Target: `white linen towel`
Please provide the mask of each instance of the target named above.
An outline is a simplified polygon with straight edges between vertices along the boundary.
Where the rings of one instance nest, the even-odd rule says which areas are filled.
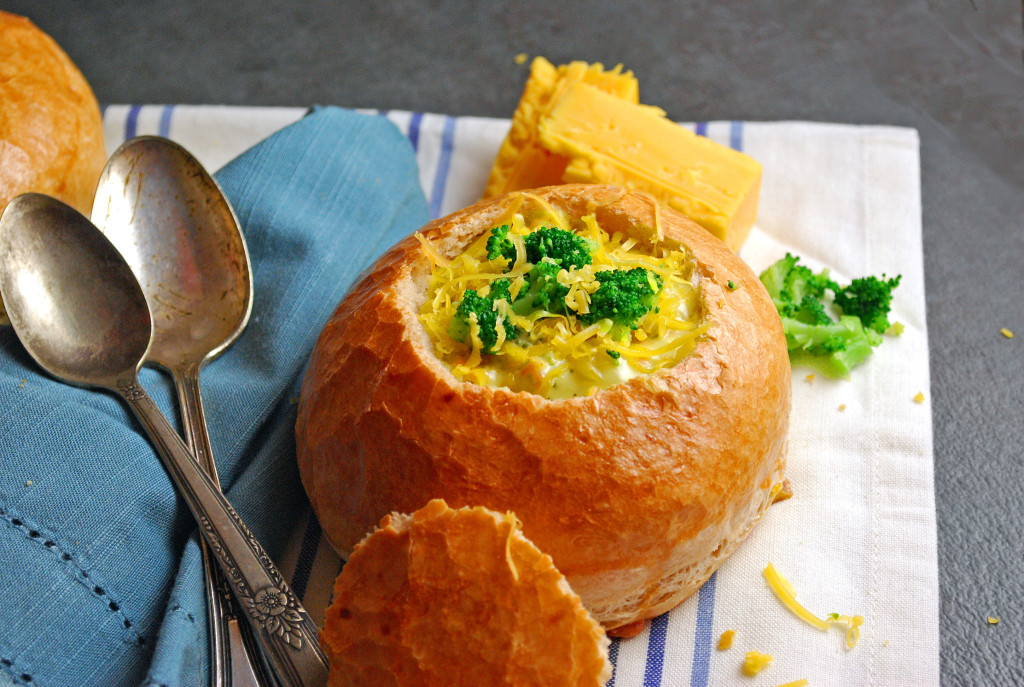
[[[754,156],[765,168],[758,222],[740,254],[758,273],[789,250],[814,269],[829,267],[839,282],[870,274],[903,275],[894,297],[893,318],[906,325],[902,336],[888,339],[848,380],[829,380],[798,368],[793,371],[794,398],[787,472],[795,497],[772,507],[750,537],[699,592],[676,609],[654,620],[638,638],[613,641],[614,687],[741,685],[779,685],[805,677],[811,685],[870,686],[939,684],[938,585],[927,333],[925,315],[918,138],[915,129],[797,122],[713,122],[681,125]],[[495,154],[510,124],[505,120],[390,111],[382,112],[406,134],[417,153],[423,189],[436,217],[478,200]],[[133,135],[159,134],[180,142],[213,171],[269,134],[301,118],[306,109],[151,105],[105,107],[104,116],[109,151]],[[314,518],[306,516],[280,564],[316,620],[321,621],[341,562],[323,537]],[[843,630],[822,632],[797,619],[775,597],[761,573],[769,561],[794,584],[801,603],[820,617],[833,612],[865,617],[858,645],[847,650]],[[744,655],[749,649],[770,653],[775,662],[752,679],[740,673]],[[717,651],[718,635],[730,629],[738,631],[732,649]]]

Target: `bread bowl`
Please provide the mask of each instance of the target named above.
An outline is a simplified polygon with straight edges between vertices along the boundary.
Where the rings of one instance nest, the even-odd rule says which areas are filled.
[[[782,488],[791,394],[790,366],[778,314],[753,271],[721,242],[683,215],[659,205],[647,195],[612,186],[563,185],[494,197],[435,221],[389,250],[364,274],[335,311],[317,341],[301,388],[296,429],[297,455],[302,482],[328,539],[345,556],[388,511],[412,512],[437,497],[454,507],[477,506],[516,513],[527,537],[552,558],[595,619],[611,631],[668,611],[698,589],[747,535]],[[575,232],[586,231],[583,218],[591,218],[608,235],[635,240],[637,250],[675,250],[688,256],[688,278],[694,287],[696,335],[683,356],[669,365],[563,399],[492,385],[486,379],[454,373],[452,362],[443,360],[422,316],[438,262],[451,261],[511,214],[522,217],[555,213]]]

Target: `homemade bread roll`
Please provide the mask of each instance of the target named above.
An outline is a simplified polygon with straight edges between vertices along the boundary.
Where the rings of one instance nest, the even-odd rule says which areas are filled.
[[[329,687],[379,686],[405,687],[439,685],[450,687],[602,687],[613,674],[607,654],[609,642],[600,625],[590,617],[551,560],[523,536],[515,516],[478,508],[450,509],[443,500],[433,500],[411,515],[387,514],[376,530],[359,544],[335,582],[332,605],[327,610],[321,641],[330,661]]]
[[[435,353],[434,345],[418,318],[430,274],[430,261],[415,236],[398,243],[367,271],[337,309],[318,339],[303,383],[297,419],[298,462],[303,483],[329,540],[345,556],[388,511],[411,512],[437,497],[456,507],[477,505],[518,515],[526,536],[553,559],[594,618],[611,630],[666,612],[694,592],[748,534],[781,488],[790,411],[791,371],[779,316],[754,272],[724,244],[685,216],[655,204],[649,196],[610,186],[565,185],[533,190],[533,197],[574,219],[592,213],[606,232],[623,232],[649,244],[657,234],[667,245],[684,245],[692,253],[701,309],[709,325],[693,352],[678,364],[583,396],[562,400],[459,381]],[[509,196],[489,199],[427,225],[421,232],[443,256],[455,257],[502,216]]]
[[[0,210],[17,194],[32,191],[56,197],[85,214],[89,213],[96,184],[106,159],[101,114],[92,90],[81,73],[55,41],[36,27],[26,18],[0,11],[0,167]]]
[[[0,11],[0,213],[15,195],[27,192],[40,192],[60,199],[88,216],[98,179],[106,160],[101,114],[96,100],[85,78],[54,40],[23,17]],[[0,324],[8,321],[0,300]]]

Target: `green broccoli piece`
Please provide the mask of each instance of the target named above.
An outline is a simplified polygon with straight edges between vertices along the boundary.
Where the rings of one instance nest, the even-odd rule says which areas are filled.
[[[832,324],[833,320],[826,311],[824,303],[817,297],[810,294],[805,294],[797,306],[787,308],[792,318],[807,324],[818,325],[825,325]]]
[[[591,253],[596,246],[592,241],[575,233],[557,228],[542,227],[525,235],[526,258],[529,263],[538,264],[547,258],[564,269],[575,269],[592,263]],[[491,235],[486,242],[487,258],[491,260],[505,258],[510,266],[515,262],[517,254],[514,242],[508,236],[510,229],[509,225],[491,228]]]
[[[610,319],[619,330],[613,333],[613,338],[621,339],[631,330],[637,329],[640,320],[655,307],[663,285],[660,276],[643,268],[603,270],[594,274],[601,286],[592,294],[588,313],[582,314],[580,318],[583,323],[588,325],[603,319]]]
[[[900,279],[884,281],[871,277],[855,280],[848,287],[841,287],[829,277],[828,269],[817,273],[800,263],[798,257],[788,254],[765,270],[759,277],[780,315],[792,365],[811,368],[829,377],[846,377],[856,365],[863,362],[883,340],[881,334],[890,326],[887,320],[892,291]],[[833,303],[843,311],[837,322],[829,313],[827,307]]]
[[[504,258],[509,261],[509,264],[514,263],[517,256],[515,246],[511,239],[507,238],[510,228],[509,224],[491,228],[491,235],[488,239],[486,244],[487,256],[488,260],[494,260],[500,257]]]
[[[848,286],[838,289],[835,293],[834,303],[841,309],[844,314],[858,317],[864,326],[883,334],[891,325],[888,318],[891,306],[892,292],[899,284],[902,275],[886,280],[884,273],[880,279],[873,276],[854,279]]]
[[[504,300],[511,305],[512,300],[510,292],[511,280],[507,278],[497,278],[489,284],[489,288],[487,296],[491,301]]]
[[[565,299],[570,289],[557,281],[557,276],[562,268],[553,262],[545,261],[540,261],[531,268],[526,274],[527,287],[521,290],[512,304],[513,309],[517,314],[526,315],[537,310],[544,310],[554,314],[568,314],[568,308],[565,303]]]
[[[534,264],[540,263],[543,258],[549,258],[564,269],[576,269],[592,263],[591,254],[595,247],[594,243],[588,239],[572,232],[556,228],[543,227],[526,235],[524,239],[526,250],[527,261]]]
[[[787,253],[785,257],[779,260],[762,273],[761,280],[782,316],[794,317],[807,295],[817,299],[825,298],[826,290],[835,290],[836,284],[829,277],[827,269],[817,274],[806,266],[799,264],[797,257]]]
[[[873,347],[881,343],[881,336],[871,330],[865,329],[858,318],[851,316],[841,316],[838,321],[827,324],[811,324],[788,318],[782,318],[791,362],[794,366],[808,367],[828,377],[844,377],[871,354]]]
[[[448,329],[448,333],[454,340],[469,344],[471,316],[475,314],[483,352],[493,354],[498,338],[498,326],[502,328],[506,339],[511,340],[516,338],[518,334],[515,328],[503,320],[499,323],[498,314],[494,309],[494,301],[503,299],[510,302],[509,289],[510,281],[506,279],[497,279],[489,285],[489,290],[487,296],[480,296],[476,290],[467,289],[460,300]]]
[[[511,280],[507,278],[499,278],[490,283],[487,297],[492,303],[492,310],[494,301],[503,300],[511,306],[513,300],[510,293]],[[520,330],[506,320],[502,320],[502,325],[505,331],[505,336],[507,340],[514,340],[521,334]]]

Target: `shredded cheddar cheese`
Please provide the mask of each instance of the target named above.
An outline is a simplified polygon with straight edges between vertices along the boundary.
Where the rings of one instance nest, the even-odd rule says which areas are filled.
[[[461,254],[448,260],[425,236],[416,235],[430,261],[431,275],[419,318],[433,342],[438,355],[461,381],[531,392],[553,399],[589,395],[599,389],[676,364],[692,352],[710,325],[701,307],[693,257],[685,247],[672,247],[659,240],[648,246],[620,233],[608,234],[590,213],[573,222],[539,196],[525,192],[513,196],[492,226],[509,228],[507,236],[515,247],[515,260],[487,258],[488,231],[472,241]],[[543,309],[519,315],[505,299],[495,299],[493,310],[515,335],[506,337],[504,325],[497,327],[498,341],[488,350],[481,340],[479,324],[472,318],[468,342],[454,340],[448,331],[459,304],[468,288],[485,297],[495,279],[508,279],[512,302],[527,286],[526,276],[532,266],[527,260],[524,236],[544,226],[573,231],[593,242],[592,264],[558,271],[557,282],[568,290],[564,300],[568,314],[555,314]],[[629,269],[646,268],[653,291],[659,291],[654,274],[661,283],[656,306],[639,321],[637,329],[624,333],[606,318],[585,326],[579,316],[590,312],[591,297],[601,286],[596,274],[606,269]],[[656,233],[660,234],[660,217],[656,214]]]
[[[763,573],[769,585],[778,597],[795,615],[814,627],[823,631],[828,629],[828,623],[814,615],[798,602],[795,597],[795,591],[791,584],[776,571],[773,564],[769,563]]]
[[[845,640],[847,649],[851,649],[857,644],[860,634],[860,628],[863,624],[864,620],[861,615],[850,616],[833,613],[828,616],[828,622],[846,626],[846,636]]]
[[[772,563],[769,563],[763,573],[769,585],[783,604],[798,617],[819,630],[827,631],[831,624],[845,625],[846,629],[846,647],[851,650],[858,642],[860,634],[860,628],[864,622],[863,616],[859,615],[850,616],[831,613],[824,620],[816,616],[799,603],[796,599],[796,592],[791,583],[779,574]]]
[[[518,582],[520,577],[519,572],[512,555],[511,547],[513,538],[518,528],[515,517],[510,514],[506,517],[505,523],[509,525],[505,543],[505,558],[514,582]]]
[[[773,662],[773,657],[769,654],[756,651],[751,651],[746,654],[742,668],[742,672],[746,675],[752,677],[756,675]]]
[[[417,231],[415,234],[416,239],[419,241],[425,252],[430,259],[432,264],[435,268],[439,266],[442,267],[448,267],[449,261],[442,256],[428,239],[424,235]]]

